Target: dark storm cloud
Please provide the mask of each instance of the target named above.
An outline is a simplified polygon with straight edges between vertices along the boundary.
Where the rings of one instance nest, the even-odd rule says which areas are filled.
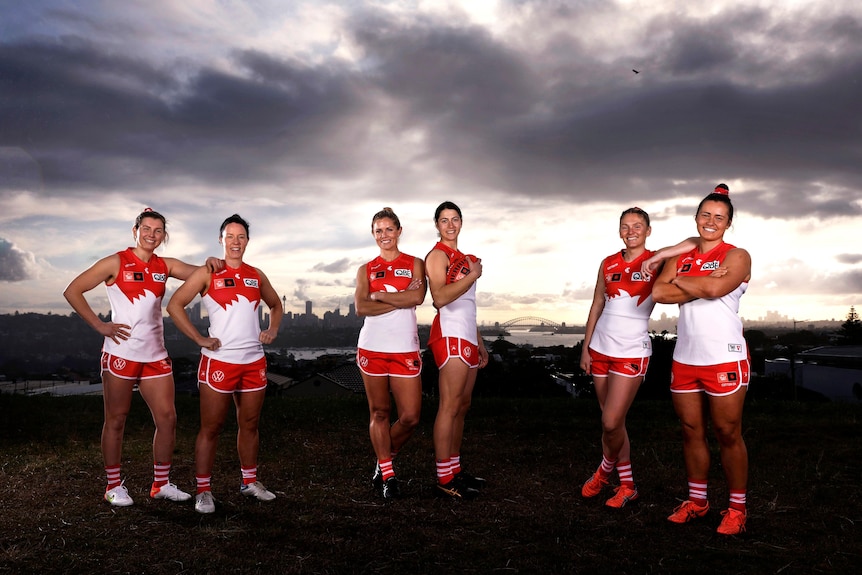
[[[18,282],[33,279],[35,278],[37,266],[34,254],[18,249],[12,242],[0,237],[0,282]]]
[[[555,3],[534,3],[520,33],[530,41],[520,43],[477,26],[427,17],[397,18],[378,11],[359,11],[349,22],[349,34],[364,57],[355,68],[333,60],[311,65],[249,50],[230,53],[231,73],[210,66],[192,69],[125,56],[77,37],[48,42],[24,39],[0,45],[0,148],[22,149],[35,163],[9,163],[0,173],[0,191],[42,181],[50,194],[82,189],[151,188],[179,181],[235,185],[265,183],[287,190],[298,180],[362,177],[388,161],[384,153],[369,145],[372,124],[395,132],[422,131],[426,148],[409,164],[432,166],[446,183],[519,196],[629,202],[687,197],[678,209],[690,214],[690,196],[702,196],[719,181],[741,179],[763,187],[744,196],[745,211],[769,218],[862,216],[858,190],[862,184],[862,125],[856,120],[862,95],[862,26],[854,17],[751,9],[725,10],[705,19],[663,14],[641,29],[636,52],[608,57],[577,36],[589,11],[612,9],[588,2],[580,9]],[[398,181],[414,190],[425,183]],[[409,175],[410,165],[393,167]]]
[[[741,178],[774,183],[775,188],[753,205],[755,212],[768,217],[843,216],[859,214],[860,159],[858,146],[862,125],[848,120],[862,97],[862,56],[859,24],[849,17],[793,23],[800,46],[790,46],[781,22],[769,22],[770,14],[749,10],[722,14],[711,23],[662,17],[651,25],[664,33],[640,79],[624,84],[575,39],[556,34],[543,55],[556,64],[542,63],[512,49],[480,29],[424,20],[400,27],[388,20],[368,18],[355,26],[356,37],[376,64],[373,75],[381,87],[404,107],[403,124],[429,127],[435,154],[449,172],[477,183],[520,194],[576,197],[581,200],[667,198],[680,193],[702,195],[720,180]],[[806,49],[793,61],[745,40],[765,26],[768,42],[787,51]],[[807,34],[835,33],[838,28],[840,54],[808,43]],[[610,65],[627,70],[630,66],[621,61]],[[830,193],[820,194],[825,184]]]
[[[208,68],[199,69],[188,81],[181,81],[170,71],[126,56],[101,54],[98,46],[79,39],[51,43],[34,41],[18,44],[0,44],[0,90],[5,95],[0,108],[0,146],[21,147],[39,163],[46,185],[55,189],[137,187],[182,177],[207,182],[241,181],[245,183],[278,179],[279,171],[295,166],[334,173],[356,169],[351,155],[339,153],[362,140],[361,108],[363,99],[349,74],[333,65],[309,68],[253,52],[236,52],[232,59],[243,75],[231,75]],[[8,189],[23,177],[19,168],[2,177],[0,184]]]

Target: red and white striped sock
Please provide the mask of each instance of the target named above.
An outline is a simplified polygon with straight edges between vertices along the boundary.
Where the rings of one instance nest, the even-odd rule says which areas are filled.
[[[701,507],[707,505],[707,480],[698,480],[689,478],[688,481],[689,499]]]
[[[744,512],[746,511],[746,490],[730,490],[729,495],[729,507],[736,510]]]
[[[378,464],[380,468],[383,481],[386,481],[390,478],[395,476],[392,459],[386,459],[384,460],[379,460]]]
[[[211,475],[204,476],[196,475],[196,495],[206,491],[211,491]]]
[[[160,462],[154,462],[153,468],[154,470],[154,474],[153,487],[160,487],[168,483],[171,466],[171,462],[164,463]]]
[[[451,467],[451,463],[449,459],[443,460],[436,460],[436,471],[438,482],[442,485],[448,484],[453,478]]]
[[[106,491],[110,490],[121,485],[121,465],[116,465],[114,466],[106,466],[105,470],[107,478],[107,486]]]
[[[603,454],[602,458],[602,462],[597,471],[603,478],[607,478],[610,475],[614,468],[616,463],[616,459],[612,460],[608,458]]]
[[[451,471],[454,476],[461,472],[460,454],[454,454],[450,456]]]
[[[253,483],[257,481],[257,466],[249,467],[250,468],[241,467],[242,479],[243,484],[245,485]]]
[[[618,473],[621,484],[629,487],[633,487],[634,485],[631,462],[629,460],[624,462],[619,462],[615,465]]]

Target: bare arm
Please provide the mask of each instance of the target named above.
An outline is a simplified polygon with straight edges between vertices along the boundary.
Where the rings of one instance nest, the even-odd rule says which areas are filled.
[[[266,275],[259,269],[257,269],[261,282],[260,289],[262,298],[269,308],[270,312],[269,317],[269,324],[266,330],[263,330],[260,335],[259,341],[264,344],[270,344],[276,339],[283,316],[283,307],[281,301]]]
[[[127,340],[130,336],[130,325],[102,321],[92,309],[85,297],[84,293],[93,289],[102,283],[114,280],[119,271],[120,261],[118,254],[113,254],[98,261],[89,268],[80,274],[65,288],[63,295],[77,314],[91,327],[102,336],[111,338],[115,343],[120,344],[120,340]]]
[[[652,275],[661,269],[662,263],[669,258],[681,255],[690,251],[697,247],[698,243],[698,237],[690,237],[672,246],[661,248],[657,251],[649,258],[644,261],[642,265],[642,272]]]
[[[439,309],[455,300],[468,291],[471,285],[478,280],[482,273],[482,267],[481,260],[474,262],[470,260],[470,273],[460,280],[446,285],[446,273],[449,262],[447,255],[439,249],[433,249],[426,257],[425,263],[426,273],[434,307]]]
[[[204,295],[210,283],[211,275],[205,267],[198,267],[191,275],[175,292],[167,306],[167,311],[177,328],[197,345],[215,351],[220,347],[220,341],[216,338],[204,337],[191,322],[184,308],[191,303],[197,294]]]
[[[676,277],[674,284],[677,288],[689,295],[691,299],[716,299],[728,294],[735,289],[742,283],[750,280],[751,262],[749,253],[743,249],[737,248],[728,252],[720,268],[707,276],[682,276]]]
[[[582,349],[580,366],[587,374],[591,373],[591,361],[588,350],[595,327],[605,305],[605,292],[606,286],[601,264],[598,273],[591,306],[586,324],[585,335],[582,345]]]
[[[168,267],[168,276],[184,281],[187,280],[191,275],[199,266],[192,265],[175,258],[162,258]],[[225,260],[210,256],[207,259],[204,265],[210,273],[219,271],[225,267]]]

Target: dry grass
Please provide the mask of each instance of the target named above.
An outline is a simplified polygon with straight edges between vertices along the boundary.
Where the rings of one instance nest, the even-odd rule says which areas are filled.
[[[726,498],[717,458],[714,462],[710,496],[715,509],[705,520],[680,527],[664,519],[686,492],[678,428],[668,401],[637,401],[630,416],[635,472],[642,500],[616,512],[579,496],[579,486],[599,462],[599,416],[595,400],[478,398],[470,415],[463,457],[468,468],[490,481],[480,500],[460,503],[434,498],[430,429],[436,407],[428,401],[419,431],[395,463],[406,497],[388,505],[375,497],[367,484],[373,464],[364,398],[333,400],[268,398],[264,408],[260,470],[262,480],[279,495],[273,503],[263,504],[240,497],[233,426],[223,433],[213,483],[218,509],[213,516],[199,516],[191,505],[150,500],[152,422],[137,396],[126,434],[123,473],[136,505],[116,510],[100,500],[104,487],[98,443],[102,416],[101,398],[49,398],[0,395],[0,573],[599,573],[766,573],[797,574],[854,572],[862,562],[862,509],[858,487],[862,470],[859,405],[750,401],[746,407],[745,431],[751,462],[749,533],[737,538],[714,534]],[[196,398],[178,397],[180,424],[172,479],[187,491],[193,484],[193,444],[198,422]]]

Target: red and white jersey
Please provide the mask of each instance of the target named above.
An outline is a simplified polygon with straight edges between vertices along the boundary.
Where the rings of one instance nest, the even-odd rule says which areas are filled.
[[[432,323],[428,345],[443,337],[454,337],[466,340],[473,344],[478,346],[476,295],[475,296],[476,282],[473,282],[469,289],[458,298],[439,309]],[[438,241],[434,248],[442,251],[447,254],[450,265],[463,258],[465,254],[453,249]]]
[[[655,275],[641,273],[642,263],[656,252],[646,250],[632,262],[626,262],[621,251],[604,259],[601,268],[605,284],[605,304],[594,330],[589,347],[597,352],[611,357],[622,358],[650,357],[652,353],[651,341],[648,335],[648,323],[655,304],[652,298],[652,287],[655,280]]]
[[[747,288],[748,282],[743,282],[735,289],[722,297],[713,299],[697,299],[679,305],[678,337],[673,358],[678,362],[690,365],[713,365],[744,360],[748,358],[747,344],[743,336],[743,326],[738,314],[740,298]],[[706,276],[721,265],[729,251],[736,247],[723,242],[705,254],[701,254],[695,249],[679,258],[676,272],[680,276]]]
[[[408,308],[397,308],[378,316],[366,316],[358,340],[358,348],[370,351],[389,353],[400,353],[418,351],[419,347],[415,306]],[[379,256],[366,265],[370,292],[404,292],[413,279],[414,257],[403,253],[390,263]]]
[[[221,345],[217,351],[201,348],[201,354],[227,363],[248,364],[264,357],[263,347],[259,339],[261,330],[257,310],[261,303],[260,288],[260,276],[255,268],[243,262],[240,268],[227,267],[219,272],[212,274],[209,288],[202,300],[208,313],[210,322],[209,337],[219,338]]]
[[[109,336],[104,339],[103,351],[124,359],[139,362],[152,362],[164,359],[168,356],[164,343],[164,331],[161,302],[165,293],[168,269],[164,261],[154,253],[146,263],[135,255],[132,247],[118,253],[120,260],[120,268],[114,283],[106,286],[107,293],[111,306],[111,322],[130,326],[130,338],[117,344]]]

